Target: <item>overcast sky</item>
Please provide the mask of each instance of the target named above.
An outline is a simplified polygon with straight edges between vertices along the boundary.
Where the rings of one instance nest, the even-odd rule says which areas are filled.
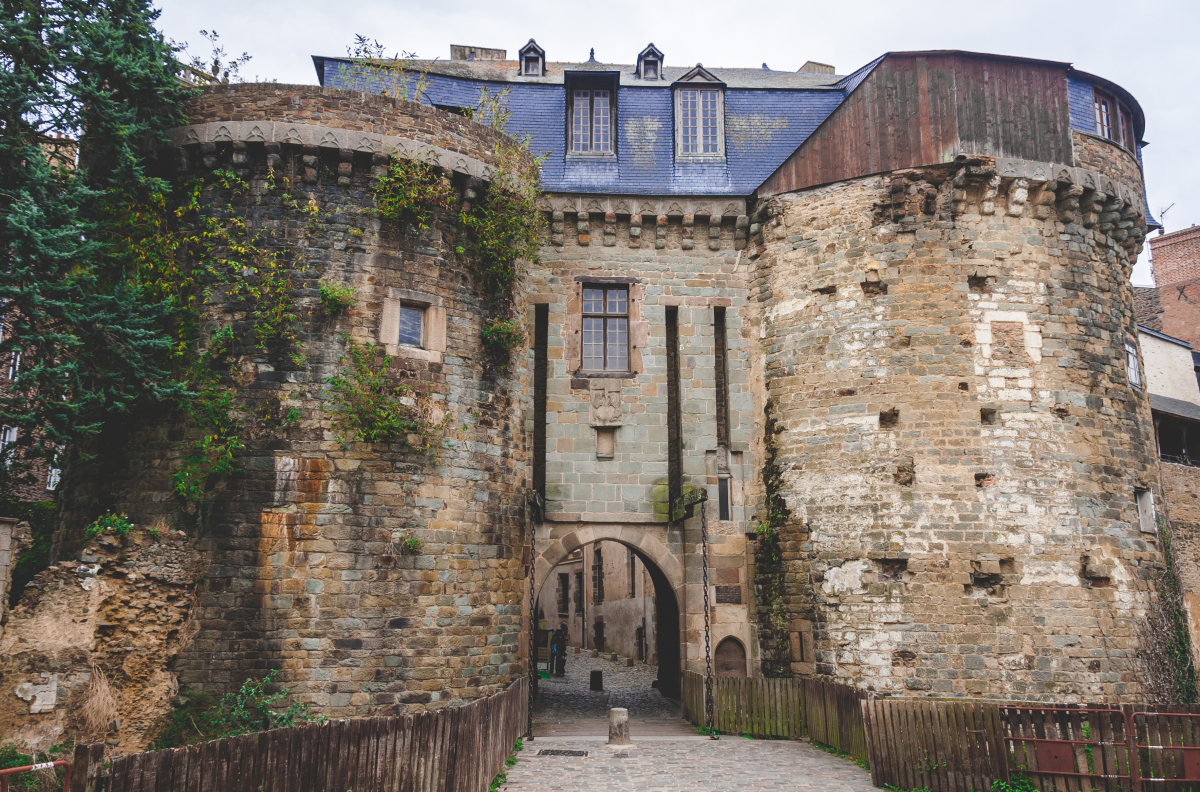
[[[1200,156],[1200,46],[1197,42],[1200,6],[1196,0],[1072,0],[934,1],[865,0],[858,2],[729,2],[658,0],[574,2],[431,0],[391,3],[380,0],[160,0],[160,28],[172,39],[189,42],[191,54],[206,55],[209,50],[198,31],[216,29],[229,52],[254,56],[242,74],[289,83],[316,84],[311,55],[343,55],[356,33],[371,36],[391,51],[410,51],[423,58],[448,58],[450,43],[506,49],[510,58],[532,36],[546,51],[548,60],[585,60],[594,46],[598,60],[629,64],[651,40],[665,53],[667,64],[754,68],[765,62],[774,70],[797,70],[807,59],[832,64],[844,75],[888,50],[961,49],[1063,61],[1122,85],[1138,99],[1147,117],[1144,158],[1150,209],[1154,215],[1174,204],[1164,217],[1167,232],[1200,223]],[[1132,277],[1135,284],[1149,284],[1148,245]]]

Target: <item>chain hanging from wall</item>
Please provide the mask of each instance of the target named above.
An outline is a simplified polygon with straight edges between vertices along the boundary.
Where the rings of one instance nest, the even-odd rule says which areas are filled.
[[[708,578],[707,525],[707,509],[708,493],[706,488],[701,487],[684,493],[675,500],[672,507],[672,518],[682,521],[691,516],[696,505],[700,506],[701,528],[701,543],[704,625],[705,687],[705,722],[706,730],[712,740],[720,739],[715,733],[713,709],[713,684],[711,650],[711,633],[710,602]]]
[[[711,648],[710,613],[710,602],[708,576],[707,525],[707,491],[700,503],[703,589],[704,625],[704,644],[706,672],[705,677],[705,708],[706,726],[710,739],[719,739],[715,733],[713,708],[713,682]]]

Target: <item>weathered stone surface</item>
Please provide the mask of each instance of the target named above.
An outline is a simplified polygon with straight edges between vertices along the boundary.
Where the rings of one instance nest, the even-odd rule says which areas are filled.
[[[1139,533],[1134,489],[1154,487],[1156,471],[1148,398],[1128,383],[1124,365],[1124,340],[1137,337],[1128,277],[1134,256],[1100,231],[1030,214],[1026,195],[1042,185],[1012,179],[1006,218],[982,214],[995,189],[984,177],[965,181],[957,198],[947,168],[906,171],[904,200],[896,202],[893,179],[870,177],[773,198],[759,261],[767,392],[781,430],[775,438],[784,497],[792,515],[783,542],[788,612],[814,623],[817,672],[883,692],[1085,701],[1133,701],[1141,692],[1133,664],[1138,629],[1161,558],[1152,536]],[[825,296],[814,289],[854,282],[875,269],[887,291],[871,298],[839,288]],[[922,212],[923,184],[938,192],[936,213]],[[903,561],[875,554],[903,551]]]

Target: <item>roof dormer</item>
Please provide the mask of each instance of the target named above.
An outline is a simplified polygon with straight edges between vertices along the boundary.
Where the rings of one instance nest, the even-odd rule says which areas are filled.
[[[532,39],[518,51],[518,62],[521,76],[532,77],[540,77],[545,76],[545,51]]]
[[[635,74],[639,79],[648,80],[660,80],[664,77],[662,75],[664,54],[651,43],[637,56],[637,64]]]

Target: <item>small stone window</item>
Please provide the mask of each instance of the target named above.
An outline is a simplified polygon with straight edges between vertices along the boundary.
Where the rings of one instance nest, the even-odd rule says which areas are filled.
[[[612,135],[613,92],[606,86],[574,86],[570,93],[571,102],[570,117],[570,153],[580,155],[594,154],[601,155],[613,154]]]
[[[440,362],[446,347],[446,313],[442,298],[436,295],[404,289],[390,288],[384,301],[377,338],[390,356]]]
[[[1127,341],[1125,344],[1126,362],[1128,379],[1130,384],[1136,388],[1142,388],[1142,380],[1140,368],[1140,359],[1136,345]]]
[[[527,76],[540,76],[540,65],[538,57],[535,55],[526,55],[523,60],[523,74]]]
[[[1136,489],[1135,494],[1139,523],[1139,528],[1142,533],[1156,533],[1157,528],[1153,494],[1150,489]]]
[[[650,80],[659,79],[659,61],[652,59],[647,59],[643,65],[643,79]]]
[[[399,312],[398,344],[420,348],[423,347],[426,306],[402,303]]]
[[[582,369],[588,372],[627,372],[629,368],[628,340],[629,336],[628,287],[624,285],[618,286],[584,285],[583,290],[582,347]]]

